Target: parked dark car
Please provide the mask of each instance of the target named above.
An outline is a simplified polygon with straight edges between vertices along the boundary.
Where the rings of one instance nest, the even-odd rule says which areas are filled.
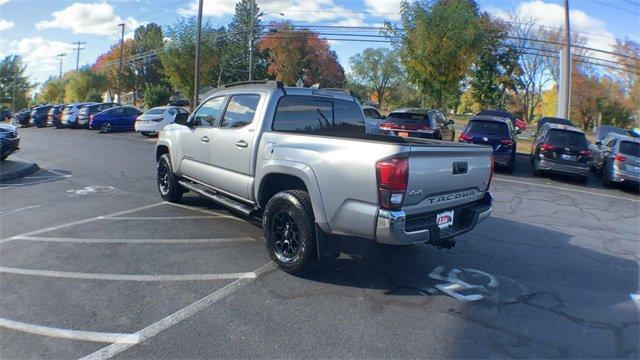
[[[602,182],[604,186],[611,186],[617,183],[634,183],[637,187],[640,182],[640,138],[623,135],[611,132],[601,140],[596,142],[597,151],[594,151],[593,167],[596,173],[601,176]]]
[[[103,111],[90,117],[90,129],[100,129],[101,132],[106,133],[118,130],[134,130],[135,121],[137,117],[143,114],[142,110],[129,106],[123,106],[119,107],[116,107],[109,109]]]
[[[52,106],[50,105],[39,106],[34,108],[31,112],[30,124],[40,128],[47,126],[48,116],[49,111]]]
[[[20,125],[22,127],[30,127],[31,109],[29,108],[24,108],[18,112],[13,115],[15,123]]]
[[[174,101],[169,101],[171,102],[167,103],[167,106],[188,107],[190,104],[191,103],[187,100],[176,100]]]
[[[12,116],[11,111],[7,110],[0,110],[0,121],[2,122],[11,120]]]
[[[577,176],[583,182],[587,183],[592,161],[592,153],[585,135],[581,130],[573,126],[566,125],[551,121],[546,121],[540,129],[532,144],[531,161],[533,164],[533,176],[541,176],[548,172],[552,172]]]
[[[121,106],[120,104],[116,103],[97,103],[99,104],[84,105],[79,111],[77,119],[78,126],[83,126],[81,127],[89,128],[90,116],[111,108]]]
[[[19,150],[20,139],[19,137],[17,128],[15,126],[3,124],[0,124],[0,160],[3,161],[11,154]]]
[[[392,111],[385,120],[380,125],[381,132],[386,135],[406,137],[423,138],[452,141],[455,141],[455,131],[453,127],[454,121],[446,119],[442,111],[416,108],[404,108]]]
[[[476,116],[491,116],[495,117],[508,118],[512,123],[518,130],[522,131],[526,130],[527,126],[526,122],[519,118],[513,114],[507,111],[503,110],[493,109],[495,110],[483,110],[477,113]]]
[[[492,146],[495,165],[503,167],[509,172],[513,172],[515,166],[517,145],[517,137],[520,132],[513,124],[509,118],[488,116],[474,116],[467,124],[460,135],[458,141],[461,142]]]
[[[60,123],[62,115],[65,105],[63,104],[59,104],[51,107],[48,113],[47,118],[47,125],[50,126],[54,126],[58,127],[59,122]]]

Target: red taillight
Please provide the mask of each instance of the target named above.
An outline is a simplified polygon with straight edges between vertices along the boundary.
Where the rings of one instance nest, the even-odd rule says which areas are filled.
[[[615,161],[624,162],[628,159],[627,158],[619,154],[615,156],[613,160]]]
[[[543,143],[539,145],[541,150],[546,150],[544,151],[552,150],[556,147],[555,146],[545,143]]]
[[[378,189],[379,205],[381,209],[388,210],[398,210],[401,208],[408,181],[408,157],[401,157],[382,160],[376,163],[376,170]]]
[[[580,152],[580,156],[583,157],[590,157],[592,156],[592,152],[589,150],[583,150]]]
[[[392,130],[395,126],[395,124],[389,123],[383,123],[378,127],[382,130]]]
[[[501,139],[501,144],[505,145],[510,146],[514,144],[513,140],[509,139],[503,139],[502,141]]]
[[[465,133],[461,133],[459,137],[459,142],[467,142],[471,141],[473,137],[470,135]]]

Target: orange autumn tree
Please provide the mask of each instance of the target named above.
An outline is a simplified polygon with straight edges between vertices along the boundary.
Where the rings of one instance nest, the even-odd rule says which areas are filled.
[[[336,53],[331,50],[327,40],[319,38],[317,34],[307,29],[295,29],[292,24],[285,22],[272,24],[268,34],[261,40],[261,51],[268,51],[268,60],[267,73],[288,85],[293,85],[301,78],[306,87],[317,83],[322,87],[343,87],[346,81],[344,70],[338,61]]]

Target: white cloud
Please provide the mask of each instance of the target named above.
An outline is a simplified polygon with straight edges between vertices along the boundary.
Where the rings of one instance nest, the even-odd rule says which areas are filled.
[[[373,16],[384,18],[391,20],[400,20],[400,5],[402,0],[364,0],[365,7],[371,14]]]
[[[15,41],[9,42],[9,49],[8,53],[13,54],[17,54],[22,56],[27,67],[28,74],[38,81],[43,81],[49,76],[58,74],[59,61],[56,57],[57,54],[65,53],[69,55],[72,51],[72,44],[47,39],[40,37],[30,37]]]
[[[606,25],[604,21],[591,16],[579,10],[570,10],[570,25],[572,32],[578,33],[582,37],[586,38],[586,46],[598,49],[609,51],[613,50],[615,43],[614,35],[606,29]],[[541,0],[535,0],[533,1],[525,2],[518,5],[514,12],[518,16],[524,19],[530,19],[535,21],[538,26],[563,29],[565,23],[563,6],[555,3],[548,3]],[[497,8],[488,9],[492,14],[509,21],[510,15],[507,11]],[[603,54],[597,53],[592,55],[596,55],[601,58],[608,58]]]
[[[364,24],[365,15],[336,4],[334,0],[270,0],[266,1],[257,1],[257,6],[265,15],[265,20],[288,20],[294,22],[314,23],[331,21],[355,24]],[[203,6],[203,12],[204,16],[219,18],[235,14],[235,6],[238,0],[205,0]],[[183,16],[193,16],[197,14],[198,4],[197,0],[192,0],[187,7],[178,9],[178,13]]]
[[[119,31],[118,24],[125,23],[127,29],[134,29],[141,23],[132,17],[124,19],[115,14],[112,5],[105,3],[75,3],[62,10],[52,13],[52,20],[38,22],[36,26],[39,30],[51,28],[56,28],[72,30],[75,34],[81,34],[104,35],[115,37],[119,37]]]
[[[13,21],[9,21],[2,19],[0,19],[0,31],[2,31],[10,29],[14,27],[15,25]]]
[[[1,6],[8,3],[10,1],[8,0],[0,0],[0,6]]]

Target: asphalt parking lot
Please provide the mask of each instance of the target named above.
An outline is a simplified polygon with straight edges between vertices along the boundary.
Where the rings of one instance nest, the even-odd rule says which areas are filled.
[[[527,158],[519,158],[515,174],[497,173],[491,185],[496,198],[493,217],[459,239],[454,250],[439,250],[426,244],[399,248],[376,245],[361,239],[344,239],[341,256],[307,277],[295,277],[273,268],[265,251],[259,225],[195,196],[186,195],[182,207],[162,202],[155,186],[154,140],[131,133],[100,134],[83,130],[21,129],[22,151],[14,157],[36,161],[42,170],[25,178],[0,184],[0,357],[5,358],[164,358],[168,359],[239,358],[640,358],[640,298],[638,264],[640,257],[640,197],[635,189],[604,189],[594,176],[585,186],[568,177],[532,178]]]

